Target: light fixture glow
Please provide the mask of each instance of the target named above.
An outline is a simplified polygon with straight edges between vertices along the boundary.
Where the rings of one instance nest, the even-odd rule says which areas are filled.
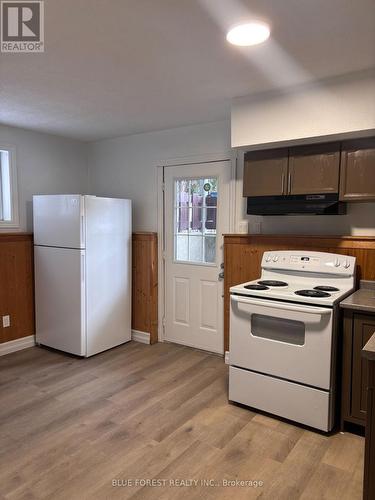
[[[231,29],[227,34],[226,38],[228,42],[234,45],[241,46],[248,46],[260,44],[268,39],[270,35],[270,28],[266,23],[258,21],[254,21],[249,23],[239,25]]]

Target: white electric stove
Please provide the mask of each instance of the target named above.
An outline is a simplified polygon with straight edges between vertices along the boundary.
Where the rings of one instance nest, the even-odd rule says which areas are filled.
[[[276,251],[263,254],[261,277],[257,280],[231,287],[229,399],[324,431],[330,431],[334,424],[334,408],[336,372],[335,368],[337,339],[338,303],[355,289],[355,257],[318,252]]]

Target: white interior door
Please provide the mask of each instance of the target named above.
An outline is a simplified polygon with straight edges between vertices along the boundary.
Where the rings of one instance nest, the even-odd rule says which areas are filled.
[[[165,184],[165,322],[164,338],[169,341],[223,354],[223,233],[229,232],[230,216],[230,193],[231,165],[230,161],[223,161],[165,168],[164,180]]]

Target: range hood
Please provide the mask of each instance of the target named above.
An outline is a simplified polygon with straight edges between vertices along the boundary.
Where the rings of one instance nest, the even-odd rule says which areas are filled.
[[[342,215],[346,213],[346,204],[339,201],[339,194],[315,194],[313,195],[299,195],[247,197],[247,214],[250,215],[328,215]]]

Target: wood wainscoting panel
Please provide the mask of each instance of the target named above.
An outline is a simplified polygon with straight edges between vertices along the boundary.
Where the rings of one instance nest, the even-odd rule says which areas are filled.
[[[33,238],[31,233],[0,233],[0,318],[5,315],[10,315],[10,327],[4,328],[0,320],[0,344],[35,334],[34,286],[33,263]],[[133,271],[132,294],[132,328],[141,332],[150,333],[150,342],[155,343],[158,339],[158,290],[157,233],[133,233]]]
[[[34,307],[34,289],[33,266],[33,241],[32,234],[24,233],[0,233],[0,343],[6,342],[29,336],[35,334]],[[1,318],[6,315],[10,315],[10,327],[3,328],[3,324]]]
[[[132,251],[132,329],[150,334],[150,344],[158,342],[158,252],[157,233],[147,232],[133,232]]]
[[[328,236],[266,235],[232,234],[234,235],[224,235],[224,254],[225,268],[224,291],[224,342],[225,350],[229,350],[229,317],[230,303],[229,288],[234,285],[256,279],[260,276],[262,255],[265,251],[284,250],[305,250],[335,253],[353,256],[357,258],[357,279],[375,280],[375,237],[355,236]]]

